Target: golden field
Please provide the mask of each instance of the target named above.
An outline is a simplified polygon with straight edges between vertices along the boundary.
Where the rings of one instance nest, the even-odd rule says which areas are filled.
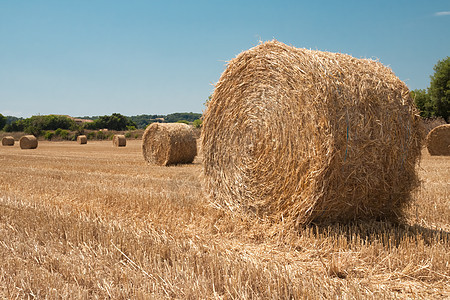
[[[232,215],[216,209],[207,202],[201,190],[201,156],[190,165],[168,167],[150,166],[143,159],[140,140],[128,140],[126,148],[114,148],[111,141],[89,141],[85,146],[72,142],[40,142],[36,150],[21,150],[18,145],[0,148],[0,298],[13,299],[56,298],[87,299],[93,298],[134,299],[268,299],[375,299],[392,298],[447,299],[450,295],[450,157],[430,157],[425,150],[418,171],[423,184],[408,212],[408,223],[399,225],[381,222],[308,226],[296,231],[248,216]]]

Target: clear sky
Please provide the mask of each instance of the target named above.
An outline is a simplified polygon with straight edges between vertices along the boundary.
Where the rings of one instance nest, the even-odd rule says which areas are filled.
[[[0,114],[27,117],[38,114],[66,114],[74,116],[103,115],[119,112],[125,115],[152,114],[166,114],[174,112],[201,112],[206,99],[213,91],[213,84],[218,81],[226,62],[242,51],[257,45],[259,41],[275,39],[296,47],[346,53],[359,58],[376,58],[389,67],[412,89],[428,87],[430,76],[437,61],[450,55],[450,1],[428,0],[334,1],[249,1],[241,0],[213,1],[129,0],[125,1],[105,0],[0,0]]]

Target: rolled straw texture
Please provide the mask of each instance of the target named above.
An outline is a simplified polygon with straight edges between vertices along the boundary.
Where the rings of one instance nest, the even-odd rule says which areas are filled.
[[[77,143],[82,144],[87,144],[87,136],[85,135],[79,135],[77,138]]]
[[[126,145],[126,139],[125,135],[114,135],[113,140],[113,145],[116,147],[125,147]]]
[[[20,147],[22,149],[33,149],[37,148],[38,144],[38,141],[36,137],[32,135],[24,135],[26,136],[22,136],[19,141]]]
[[[7,136],[2,138],[2,146],[13,146],[15,142],[14,137],[10,136]]]
[[[434,155],[449,156],[450,154],[450,124],[441,125],[436,127],[428,133],[426,140],[426,144],[428,151],[430,155]]]
[[[142,147],[144,159],[151,164],[168,166],[167,165],[192,163],[192,162],[197,154],[196,140],[192,129],[189,125],[181,123],[153,123],[147,127],[144,133]]]
[[[214,205],[236,211],[249,211],[278,220],[290,220],[298,225],[313,222],[330,222],[381,218],[398,220],[411,198],[411,191],[419,185],[415,167],[419,158],[423,133],[420,120],[406,85],[394,75],[390,69],[375,61],[355,58],[348,55],[295,48],[276,41],[270,41],[243,52],[229,62],[216,87],[204,116],[202,135],[203,167],[204,187]]]

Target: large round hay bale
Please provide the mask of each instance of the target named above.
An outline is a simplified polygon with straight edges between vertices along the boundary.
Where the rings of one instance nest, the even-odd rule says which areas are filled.
[[[189,125],[182,123],[153,123],[144,131],[142,149],[145,160],[150,163],[160,165],[166,165],[192,163],[197,153],[196,140],[192,129]]]
[[[113,146],[118,147],[125,147],[126,145],[126,137],[123,135],[114,135],[113,140]]]
[[[428,151],[431,155],[437,155],[446,156],[450,155],[450,124],[445,124],[436,127],[429,132],[426,139],[426,144]]]
[[[38,141],[36,137],[32,135],[24,135],[26,136],[22,136],[19,141],[20,147],[22,149],[33,149],[37,148],[38,144]]]
[[[379,218],[398,220],[411,198],[411,191],[419,185],[415,167],[419,159],[423,133],[418,115],[406,85],[394,75],[390,69],[375,61],[354,58],[349,55],[294,48],[272,40],[241,53],[229,63],[217,84],[204,116],[202,135],[203,169],[204,187],[214,204],[234,210],[249,211],[278,220],[288,220],[297,224],[373,219]]]
[[[85,135],[79,135],[77,138],[77,143],[80,144],[87,144],[87,136]]]
[[[15,137],[10,136],[6,136],[2,138],[2,146],[14,146],[15,141],[14,138]]]

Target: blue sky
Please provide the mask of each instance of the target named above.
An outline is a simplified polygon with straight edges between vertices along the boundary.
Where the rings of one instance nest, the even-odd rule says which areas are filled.
[[[394,1],[244,1],[180,1],[46,0],[27,1],[23,0],[0,0],[0,114],[26,117],[38,114],[66,114],[74,116],[103,115],[117,112],[127,115],[150,114],[166,114],[174,112],[201,112],[205,101],[225,68],[225,63],[242,51],[257,45],[260,40],[265,41],[273,39],[298,47],[345,53],[361,58],[376,58],[389,67],[412,89],[428,87],[430,76],[437,61],[450,55],[450,1]]]

